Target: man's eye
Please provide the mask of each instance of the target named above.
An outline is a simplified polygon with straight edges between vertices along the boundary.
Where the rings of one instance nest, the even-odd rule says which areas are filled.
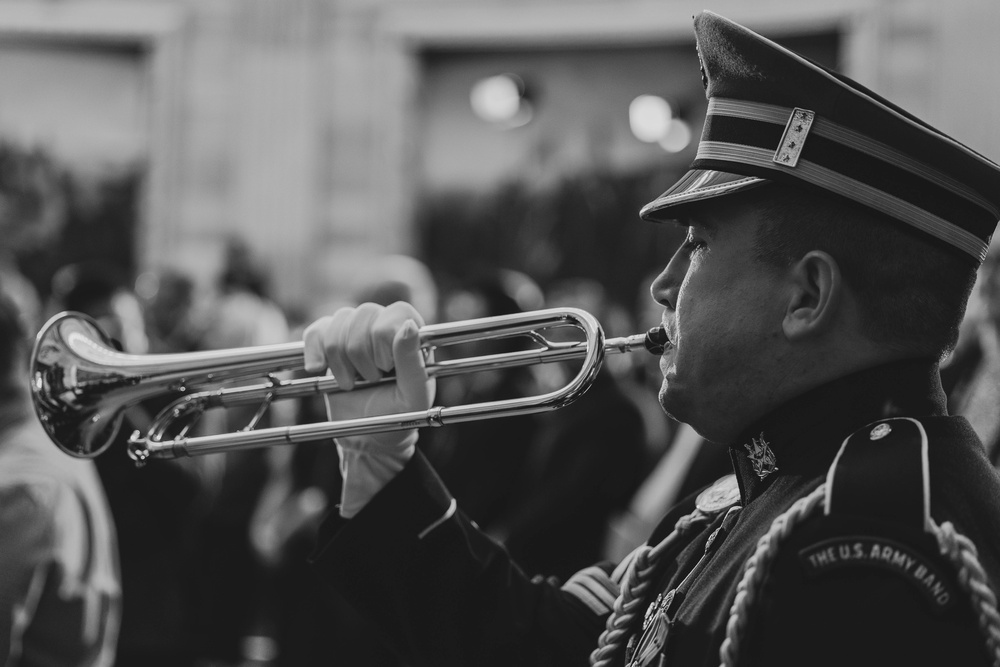
[[[701,249],[706,247],[705,242],[695,237],[688,236],[683,243],[683,249],[690,254],[691,254]]]

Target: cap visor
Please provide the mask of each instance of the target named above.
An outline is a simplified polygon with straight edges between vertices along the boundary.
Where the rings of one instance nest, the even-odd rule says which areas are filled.
[[[757,177],[718,171],[694,169],[687,172],[681,179],[655,200],[645,205],[640,212],[640,219],[658,222],[674,220],[678,217],[680,207],[705,200],[737,192],[769,182],[765,179]]]

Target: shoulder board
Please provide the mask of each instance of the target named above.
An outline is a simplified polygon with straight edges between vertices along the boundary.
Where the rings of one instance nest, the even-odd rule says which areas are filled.
[[[857,431],[845,440],[827,474],[824,508],[825,515],[852,516],[885,521],[920,531],[933,532],[930,516],[930,501],[927,434],[920,421],[910,418],[892,418],[874,422]]]

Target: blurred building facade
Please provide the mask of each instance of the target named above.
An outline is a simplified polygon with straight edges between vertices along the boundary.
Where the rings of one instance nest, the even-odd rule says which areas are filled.
[[[272,266],[275,297],[292,306],[335,302],[339,283],[370,255],[417,254],[418,244],[417,203],[430,191],[485,188],[517,173],[534,184],[599,163],[622,169],[645,166],[683,168],[691,152],[668,153],[636,142],[596,116],[579,120],[576,111],[622,103],[642,86],[601,87],[600,81],[678,81],[698,92],[690,16],[706,7],[771,36],[837,35],[836,67],[995,159],[1000,156],[1000,86],[993,85],[1000,43],[992,34],[1000,24],[1000,4],[993,0],[844,0],[717,0],[474,0],[4,0],[0,2],[0,82],[13,88],[0,97],[0,135],[48,145],[68,162],[95,170],[141,165],[142,184],[133,232],[127,240],[136,269],[181,268],[210,285],[229,237],[239,233]],[[560,107],[556,90],[536,90],[537,122],[515,131],[469,134],[468,97],[450,103],[443,96],[529,52],[549,55],[550,73],[578,77],[576,98]],[[590,58],[591,70],[616,61],[584,96],[588,77],[565,64],[575,55]],[[685,102],[696,107],[704,102],[695,95]],[[462,69],[478,57],[479,69]]]

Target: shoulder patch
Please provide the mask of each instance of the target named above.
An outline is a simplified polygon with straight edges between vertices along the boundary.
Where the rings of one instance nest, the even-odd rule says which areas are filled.
[[[911,583],[928,601],[934,611],[943,612],[952,607],[957,596],[951,582],[938,567],[918,551],[900,542],[879,536],[861,535],[846,535],[819,542],[799,551],[799,560],[807,576],[814,577],[847,567],[876,567],[895,573]]]

